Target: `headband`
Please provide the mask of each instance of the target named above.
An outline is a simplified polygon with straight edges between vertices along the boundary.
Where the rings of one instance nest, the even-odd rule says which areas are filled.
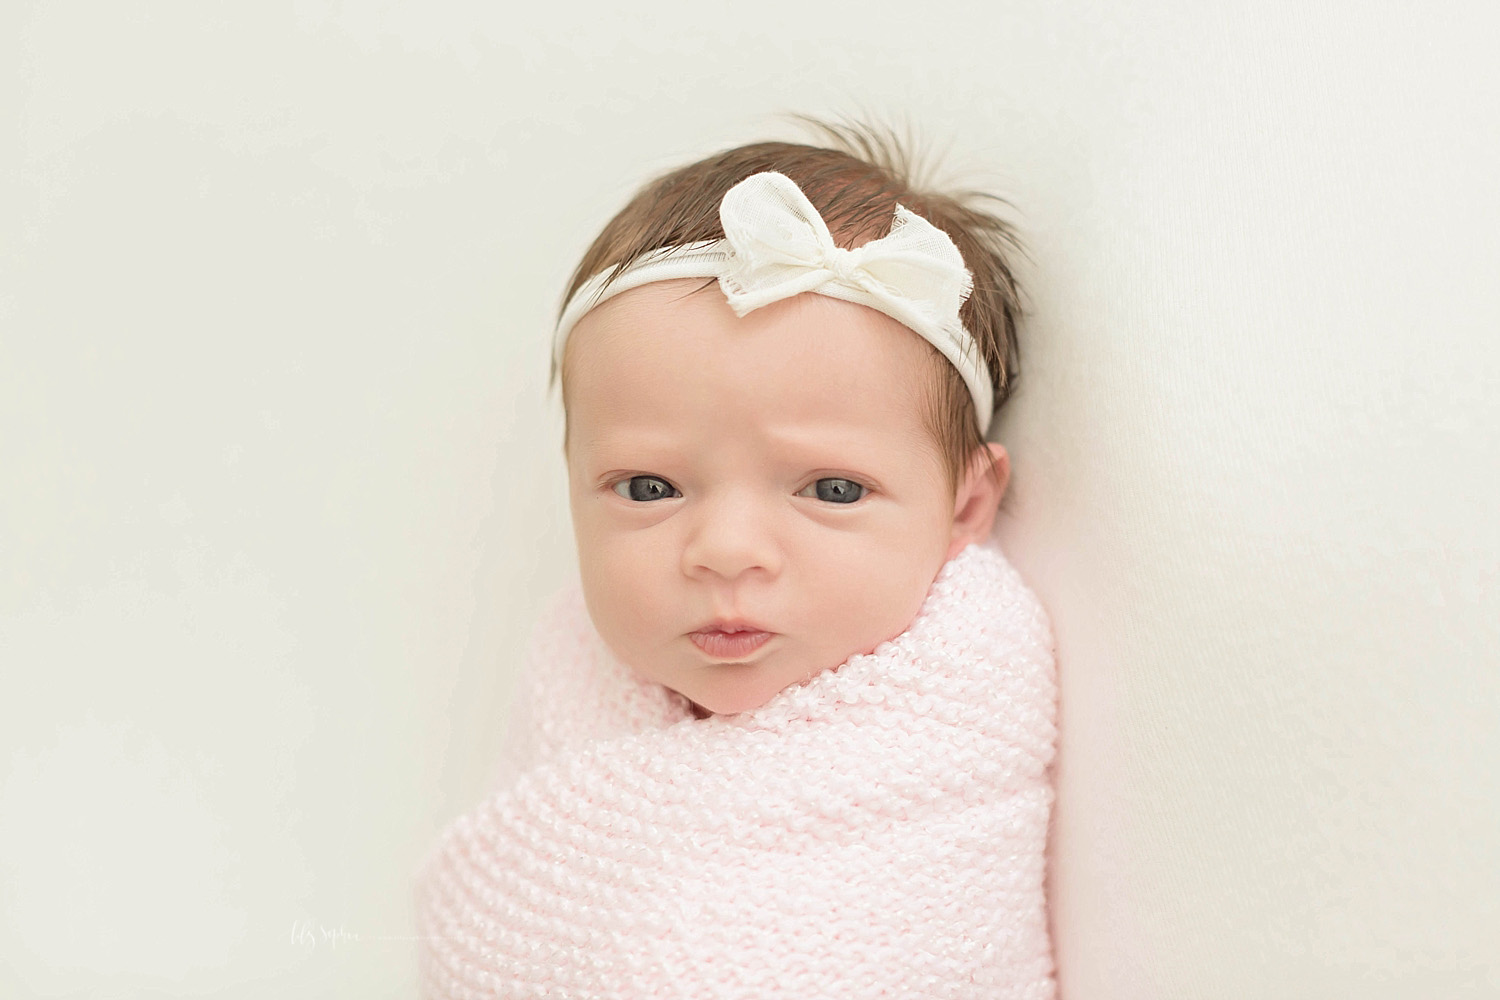
[[[554,334],[553,359],[560,368],[569,332],[586,313],[615,295],[654,282],[691,277],[716,278],[730,307],[741,317],[761,306],[808,291],[873,308],[897,320],[931,343],[960,372],[973,398],[981,436],[988,431],[993,411],[991,378],[973,336],[963,327],[958,310],[972,290],[972,277],[950,237],[925,219],[897,205],[890,234],[853,249],[837,247],[825,222],[795,182],[778,172],[751,175],[727,191],[719,207],[725,239],[667,247],[645,254],[625,268],[608,268],[586,281],[566,304]]]

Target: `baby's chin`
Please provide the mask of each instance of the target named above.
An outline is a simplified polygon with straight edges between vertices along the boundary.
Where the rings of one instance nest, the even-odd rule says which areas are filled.
[[[720,678],[725,682],[711,688],[695,687],[689,690],[674,690],[686,700],[694,717],[701,719],[716,715],[734,715],[756,710],[771,702],[783,691],[806,683],[811,677],[798,677],[776,687],[754,684],[749,672],[753,669],[753,665],[721,664],[708,670],[743,670],[747,672],[746,680],[753,683],[735,684],[730,678]],[[815,672],[812,676],[838,669],[839,664]]]
[[[704,719],[716,716],[730,716],[752,711],[761,707],[770,701],[774,695],[758,699],[738,700],[700,696],[700,700],[694,698],[683,695],[693,716],[698,719]],[[710,704],[700,703],[701,700]]]
[[[734,715],[756,710],[769,702],[781,691],[744,692],[731,690],[716,691],[677,691],[686,701],[694,717],[701,719],[716,715]]]

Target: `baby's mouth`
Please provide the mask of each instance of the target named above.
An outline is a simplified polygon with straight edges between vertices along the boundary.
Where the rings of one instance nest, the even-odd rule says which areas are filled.
[[[689,637],[698,648],[712,658],[730,660],[743,658],[761,647],[776,634],[763,630],[727,631],[719,627],[690,633]]]

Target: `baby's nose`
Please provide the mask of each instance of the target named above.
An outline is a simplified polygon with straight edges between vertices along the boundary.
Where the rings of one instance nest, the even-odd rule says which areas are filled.
[[[712,504],[706,504],[697,512],[698,516],[683,552],[683,572],[692,578],[708,574],[732,580],[748,572],[759,570],[774,575],[781,570],[781,551],[775,535],[773,515],[751,499],[740,497],[725,497]]]

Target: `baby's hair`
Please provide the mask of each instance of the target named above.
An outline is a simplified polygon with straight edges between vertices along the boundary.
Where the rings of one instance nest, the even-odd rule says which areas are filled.
[[[1024,251],[1011,225],[986,208],[988,203],[1008,204],[996,195],[973,191],[946,193],[916,189],[912,175],[913,152],[890,130],[857,123],[835,123],[799,116],[799,120],[821,134],[827,146],[765,141],[733,148],[673,171],[647,184],[604,228],[575,268],[563,298],[564,304],[590,277],[609,268],[615,276],[643,255],[664,248],[724,238],[718,207],[728,189],[747,177],[763,171],[777,171],[795,182],[822,216],[839,247],[849,248],[888,234],[898,203],[929,221],[952,238],[973,276],[973,291],[959,314],[990,370],[996,412],[1013,393],[1019,374],[1018,324],[1021,316],[1020,292],[1011,261]],[[999,476],[979,428],[972,397],[958,370],[928,344],[933,373],[922,396],[927,429],[938,446],[947,475],[952,496],[976,452],[982,450],[993,476]],[[566,409],[566,377],[554,358],[549,386],[563,377]]]

